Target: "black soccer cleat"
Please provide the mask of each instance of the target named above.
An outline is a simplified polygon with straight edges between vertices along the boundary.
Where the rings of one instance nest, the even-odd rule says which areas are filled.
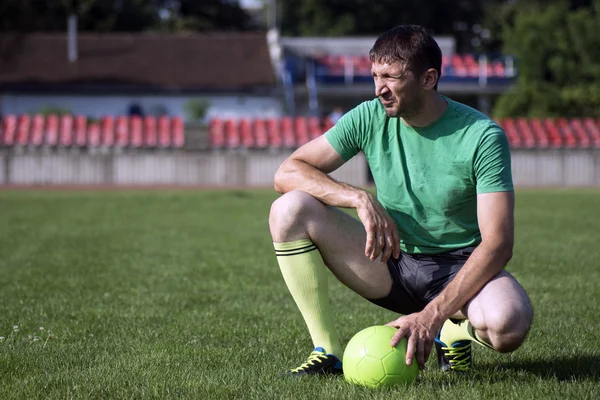
[[[317,375],[339,375],[343,374],[342,363],[335,355],[325,353],[325,351],[322,347],[318,347],[313,350],[307,361],[298,367],[290,370],[286,372],[286,375],[294,376]]]
[[[449,346],[440,340],[439,332],[435,340],[435,344],[437,355],[439,365],[442,371],[448,371],[467,372],[471,369],[473,361],[472,352],[472,342],[469,340],[456,341]]]

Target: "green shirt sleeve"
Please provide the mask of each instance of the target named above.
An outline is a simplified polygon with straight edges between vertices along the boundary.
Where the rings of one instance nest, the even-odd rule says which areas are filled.
[[[365,139],[369,137],[369,129],[371,116],[369,102],[365,102],[351,110],[342,117],[338,121],[334,126],[325,133],[325,137],[332,146],[342,157],[345,161],[349,160],[361,151],[365,145]]]
[[[479,145],[475,157],[474,166],[477,194],[495,192],[510,191],[514,190],[512,178],[510,148],[506,137],[503,131],[499,129],[494,129],[484,135],[482,140]]]

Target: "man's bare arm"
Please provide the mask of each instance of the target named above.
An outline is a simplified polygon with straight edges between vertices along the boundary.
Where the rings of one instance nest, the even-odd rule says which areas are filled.
[[[367,195],[365,191],[333,179],[327,175],[346,163],[343,159],[331,145],[323,135],[299,148],[282,163],[275,175],[274,184],[275,190],[282,194],[294,190],[304,191],[328,205],[347,208],[357,208]]]
[[[377,259],[381,254],[381,261],[387,261],[392,254],[397,259],[400,254],[400,240],[395,223],[372,193],[345,183],[339,182],[327,175],[344,164],[344,160],[331,145],[323,135],[299,148],[282,163],[275,175],[274,184],[275,190],[282,194],[295,190],[303,191],[324,203],[331,206],[356,209],[359,217],[365,227],[367,238],[364,254],[372,260]]]
[[[514,192],[498,192],[494,193],[481,194],[477,196],[477,212],[482,241],[472,254],[456,276],[441,293],[420,312],[399,318],[387,324],[398,328],[398,332],[393,337],[391,343],[394,347],[404,336],[408,337],[407,354],[407,363],[411,363],[416,354],[418,363],[422,367],[428,358],[430,353],[434,338],[445,320],[456,314],[488,282],[500,272],[511,258],[514,240]]]

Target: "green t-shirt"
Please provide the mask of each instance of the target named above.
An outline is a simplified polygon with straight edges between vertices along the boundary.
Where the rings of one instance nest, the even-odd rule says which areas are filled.
[[[448,104],[446,111],[437,121],[424,128],[415,128],[408,126],[399,118],[389,118],[378,99],[364,102],[346,114],[324,136],[344,160],[349,160],[359,152],[363,152],[371,170],[377,190],[377,198],[395,221],[401,238],[401,249],[408,253],[432,254],[480,244],[481,238],[477,217],[477,194],[492,192],[513,191],[509,145],[502,129],[491,119],[474,109],[444,97]]]

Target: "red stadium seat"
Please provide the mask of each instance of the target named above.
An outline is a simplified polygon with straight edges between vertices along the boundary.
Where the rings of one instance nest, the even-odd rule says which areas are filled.
[[[537,147],[543,148],[547,148],[550,144],[548,134],[544,128],[541,120],[537,118],[532,118],[530,121],[530,125],[532,129],[537,145]]]
[[[48,115],[46,118],[44,137],[45,135],[45,144],[49,146],[56,146],[59,141],[59,129],[60,123],[58,115]]]
[[[220,119],[216,118],[210,121],[209,126],[209,142],[211,147],[216,148],[223,148],[225,145],[225,138],[224,121]]]
[[[267,122],[267,129],[269,141],[269,145],[274,148],[280,148],[283,146],[283,142],[281,133],[281,129],[280,120],[275,118],[270,118]]]
[[[28,115],[20,115],[17,120],[17,128],[16,143],[19,145],[24,146],[29,144],[29,136],[31,124],[31,117]]]
[[[255,142],[253,135],[251,121],[245,118],[240,121],[239,127],[241,139],[241,145],[246,148],[254,148]]]
[[[17,116],[10,114],[5,116],[2,120],[2,125],[0,134],[1,144],[4,146],[13,146],[15,142],[16,137],[17,125]]]
[[[297,146],[301,146],[309,142],[311,138],[309,132],[308,121],[306,117],[297,117],[294,121],[296,137],[296,142]]]
[[[90,147],[99,147],[101,143],[101,127],[99,122],[89,122],[89,123],[87,127],[87,136],[88,140],[87,145]]]
[[[586,118],[583,120],[583,124],[588,133],[590,137],[592,146],[596,148],[600,148],[600,120],[598,123],[591,118]]]
[[[31,129],[30,145],[37,146],[35,147],[42,145],[44,140],[44,124],[45,120],[44,116],[40,115],[41,114],[37,114],[33,117]]]
[[[314,139],[318,137],[323,134],[323,131],[320,125],[320,121],[318,117],[310,117],[308,121],[308,126],[309,134],[311,139]]]
[[[240,147],[241,141],[238,121],[234,119],[227,119],[225,122],[225,131],[226,147],[233,149]]]
[[[163,115],[158,118],[158,143],[161,148],[167,148],[171,146],[171,125],[169,117]]]
[[[563,118],[559,118],[556,123],[561,132],[564,139],[564,143],[565,147],[569,148],[573,148],[577,147],[577,140],[575,134],[569,125],[567,119]]]
[[[292,148],[296,147],[296,142],[294,132],[293,119],[290,117],[283,117],[281,120],[281,129],[283,145],[286,148]]]
[[[185,128],[184,123],[182,118],[178,117],[174,117],[171,121],[171,125],[172,141],[171,145],[175,148],[182,148],[185,143]]]
[[[74,145],[83,147],[87,145],[87,118],[82,115],[76,115],[74,121],[75,130]]]
[[[115,130],[114,132],[115,122],[113,116],[104,116],[101,121],[101,146],[112,147],[115,142]]]
[[[156,117],[152,116],[145,116],[143,120],[143,145],[147,147],[153,148],[157,146],[158,141],[157,134],[157,122]]]
[[[143,146],[144,142],[143,137],[143,121],[141,117],[137,115],[133,115],[135,116],[130,117],[130,146],[134,148],[138,148]]]
[[[125,147],[129,145],[129,122],[126,116],[118,116],[116,122],[116,146],[121,147]]]
[[[578,147],[587,148],[591,147],[591,141],[589,136],[584,127],[581,119],[572,119],[570,122],[570,126],[575,136],[578,143]]]
[[[514,119],[510,118],[502,120],[502,126],[506,134],[508,140],[511,147],[517,148],[521,148],[523,145],[521,138],[518,132]]]
[[[530,127],[529,128],[528,120],[524,118],[517,118],[516,123],[518,131],[522,139],[522,142],[525,148],[534,148],[536,145],[534,135]]]
[[[73,143],[73,117],[70,115],[62,115],[60,119],[60,135],[59,142],[60,146],[71,146]]]
[[[258,148],[265,148],[269,146],[269,140],[266,123],[264,119],[254,119],[253,122],[253,128],[256,140],[255,145]]]
[[[543,121],[543,124],[549,136],[550,146],[554,148],[559,148],[563,146],[563,139],[559,129],[556,125],[554,120],[548,118]]]
[[[323,121],[323,132],[327,132],[330,129],[335,125],[332,120],[328,117],[325,117]]]

